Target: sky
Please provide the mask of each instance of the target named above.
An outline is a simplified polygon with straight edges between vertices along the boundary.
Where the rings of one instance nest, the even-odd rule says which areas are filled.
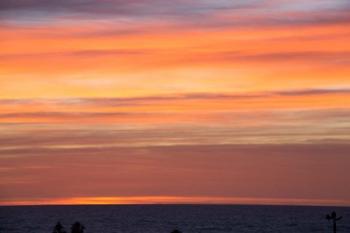
[[[165,203],[339,205],[350,206],[350,32],[350,0],[259,0],[85,0],[0,0],[0,205],[63,204],[142,204]]]

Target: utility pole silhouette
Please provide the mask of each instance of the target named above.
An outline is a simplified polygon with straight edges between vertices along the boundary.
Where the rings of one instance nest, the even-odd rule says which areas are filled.
[[[326,215],[326,219],[330,221],[331,219],[333,223],[333,233],[336,233],[336,222],[342,219],[342,216],[338,217],[337,218],[336,212],[333,211],[330,216],[329,214]]]

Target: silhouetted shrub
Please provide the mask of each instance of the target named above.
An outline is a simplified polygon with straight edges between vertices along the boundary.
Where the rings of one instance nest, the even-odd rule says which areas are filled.
[[[57,223],[54,228],[53,231],[53,233],[66,233],[64,230],[64,228],[60,222],[57,222]]]
[[[72,225],[71,229],[71,233],[83,233],[85,228],[80,222],[76,222]]]
[[[171,232],[172,233],[183,233],[177,229],[176,229]]]

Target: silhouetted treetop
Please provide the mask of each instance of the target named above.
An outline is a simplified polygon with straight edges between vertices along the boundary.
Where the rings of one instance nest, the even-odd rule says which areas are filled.
[[[53,231],[53,233],[66,233],[64,230],[64,228],[60,222],[57,222],[57,223],[54,228]]]
[[[83,233],[85,228],[80,222],[76,222],[72,225],[71,229],[71,233]]]

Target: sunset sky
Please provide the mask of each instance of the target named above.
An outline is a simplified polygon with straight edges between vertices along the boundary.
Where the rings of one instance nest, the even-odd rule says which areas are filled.
[[[39,204],[93,204],[192,203],[345,205],[350,206],[350,0],[168,0],[0,0],[0,205]]]

